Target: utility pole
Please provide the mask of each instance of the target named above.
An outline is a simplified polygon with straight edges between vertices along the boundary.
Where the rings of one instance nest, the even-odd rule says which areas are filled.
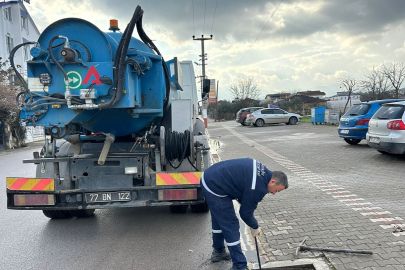
[[[195,38],[194,34],[193,36],[193,40],[200,40],[201,42],[201,46],[202,54],[198,56],[202,57],[202,74],[200,83],[201,83],[202,103],[202,109],[205,127],[207,127],[207,111],[208,95],[203,93],[203,81],[206,77],[205,72],[205,60],[208,60],[204,57],[206,57],[204,49],[204,41],[207,40],[212,40],[213,35],[209,35],[211,36],[208,38],[204,38],[204,35],[201,35],[201,38]]]
[[[218,115],[218,103],[219,87],[219,81],[217,81],[217,87],[216,102],[216,111],[215,122],[217,121]],[[219,122],[219,119],[218,120]]]

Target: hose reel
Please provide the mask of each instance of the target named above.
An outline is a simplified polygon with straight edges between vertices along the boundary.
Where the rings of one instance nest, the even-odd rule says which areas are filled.
[[[166,165],[168,163],[172,168],[176,169],[180,167],[186,157],[194,168],[193,160],[194,161],[193,137],[190,131],[186,130],[183,132],[171,131],[171,129],[166,130],[162,125],[160,131],[160,147],[161,161],[162,165]],[[173,163],[176,159],[179,164],[175,166]]]

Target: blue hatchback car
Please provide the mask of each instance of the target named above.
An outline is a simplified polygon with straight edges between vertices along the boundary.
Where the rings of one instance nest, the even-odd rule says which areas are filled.
[[[338,130],[339,137],[343,138],[348,144],[355,145],[359,143],[362,139],[366,139],[366,134],[368,130],[370,120],[374,114],[381,106],[381,104],[392,102],[403,101],[403,99],[391,99],[389,100],[379,100],[367,102],[361,102],[363,103],[353,105],[340,120],[340,124]]]

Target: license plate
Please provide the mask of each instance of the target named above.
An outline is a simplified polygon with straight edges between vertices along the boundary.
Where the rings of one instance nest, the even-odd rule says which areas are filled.
[[[369,137],[369,142],[374,143],[380,143],[380,138],[378,137]]]
[[[121,191],[119,192],[108,192],[90,193],[85,193],[86,203],[111,202],[118,201],[130,201],[131,199],[131,195],[130,191]]]
[[[349,132],[349,130],[341,130],[341,134],[348,134]]]

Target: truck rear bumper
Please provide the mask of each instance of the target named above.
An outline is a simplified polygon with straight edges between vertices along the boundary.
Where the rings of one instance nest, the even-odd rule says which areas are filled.
[[[41,192],[17,191],[7,190],[7,208],[19,210],[69,210],[92,209],[103,209],[127,207],[163,206],[174,205],[191,205],[204,203],[205,201],[199,185],[191,185],[186,188],[179,188],[178,186],[170,187],[141,187],[130,190],[123,191],[111,190],[107,191],[89,192],[74,190],[66,190],[58,192]],[[23,204],[21,204],[21,200],[15,198],[16,196],[27,195],[46,195],[54,196],[53,205],[23,205],[29,201],[22,198]],[[120,193],[124,195],[119,202],[110,197],[114,193]],[[162,200],[163,191],[173,192],[172,197],[165,196],[166,199]],[[95,201],[91,201],[96,195],[99,199]],[[103,197],[107,197],[106,201],[100,201]],[[183,195],[187,193],[192,195]],[[88,195],[93,193],[93,196]]]

